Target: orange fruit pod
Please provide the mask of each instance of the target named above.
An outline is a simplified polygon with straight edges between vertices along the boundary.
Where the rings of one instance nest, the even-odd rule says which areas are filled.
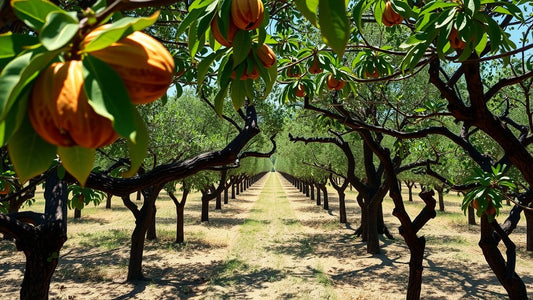
[[[113,143],[118,136],[113,129],[111,120],[97,114],[90,105],[83,87],[84,80],[81,61],[74,60],[72,61],[54,63],[41,73],[34,84],[28,106],[28,113],[31,124],[37,133],[46,141],[51,144],[62,147],[79,146],[86,148],[98,148]]]
[[[173,79],[175,65],[173,58],[166,48],[159,42],[150,36],[141,32],[137,31],[102,49],[90,52],[88,53],[105,62],[121,77],[130,97],[132,103],[137,104],[143,104],[152,102],[163,96],[166,92]],[[82,42],[82,46],[96,37],[106,26],[106,24],[89,33]]]
[[[305,97],[306,93],[305,94],[305,89],[303,85],[304,84],[299,83],[296,90],[295,95],[298,97]]]
[[[390,27],[402,23],[403,19],[403,17],[399,14],[393,10],[392,6],[390,1],[387,1],[385,5],[385,9],[383,12],[382,18],[382,22],[385,26]]]
[[[309,73],[314,74],[318,74],[323,72],[323,70],[324,69],[320,68],[320,65],[318,57],[315,56],[315,57],[312,62],[311,66],[309,68]]]
[[[263,21],[264,13],[264,6],[262,0],[232,0],[230,10],[231,14],[231,18],[233,22],[239,29],[244,30],[252,30],[256,29],[260,26]]]
[[[233,40],[236,34],[239,29],[233,23],[230,18],[227,36],[227,39],[225,38],[220,29],[218,23],[218,17],[215,13],[215,16],[211,22],[211,33],[217,42],[218,42],[222,45],[228,47],[232,47],[233,43]]]
[[[463,49],[466,47],[466,43],[459,37],[458,30],[454,28],[452,28],[448,37],[448,39],[450,42],[450,46],[455,49]]]
[[[364,77],[367,78],[378,78],[380,75],[377,69],[374,69],[373,72],[368,72],[366,69],[364,72]]]
[[[268,69],[269,68],[273,66],[276,61],[276,56],[272,49],[267,45],[265,44],[261,44],[263,45],[259,46],[256,52],[257,56],[261,62],[264,67]]]
[[[330,74],[327,79],[327,83],[328,89],[333,90],[340,90],[344,87],[345,83],[345,81],[334,78],[332,74]]]

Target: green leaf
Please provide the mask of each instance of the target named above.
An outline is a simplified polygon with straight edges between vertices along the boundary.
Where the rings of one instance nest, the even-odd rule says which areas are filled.
[[[51,2],[44,0],[12,0],[11,5],[16,15],[27,25],[37,31],[40,31],[46,22],[46,18],[49,13],[56,11],[61,11],[63,10]]]
[[[454,19],[455,15],[455,11],[456,10],[452,9],[451,10],[441,13],[439,17],[437,19],[435,23],[435,28],[439,28],[443,27],[447,25]]]
[[[243,106],[245,99],[246,96],[245,81],[239,80],[238,78],[233,80],[232,79],[230,94],[233,106],[237,110]]]
[[[2,71],[0,75],[0,120],[4,120],[7,114],[22,91],[38,76],[39,72],[45,68],[50,62],[54,60],[58,52],[41,52],[45,49],[41,47],[30,52],[28,52],[12,60]]]
[[[353,17],[355,20],[358,28],[361,29],[362,27],[362,22],[361,22],[364,11],[367,9],[368,5],[367,1],[357,1],[357,2],[352,11]]]
[[[84,87],[89,99],[89,103],[96,113],[109,119],[113,122],[113,128],[119,135],[126,138],[131,141],[135,141],[137,132],[135,117],[135,111],[122,81],[115,71],[104,62],[93,56],[88,55],[83,58]]]
[[[221,116],[223,111],[224,101],[228,91],[229,87],[229,85],[224,85],[226,86],[222,87],[216,95],[214,101],[215,111],[217,114],[217,115]]]
[[[135,125],[137,129],[138,128],[135,142],[128,140],[127,142],[131,164],[131,168],[127,171],[121,175],[125,177],[130,177],[136,174],[140,166],[141,166],[146,155],[149,143],[149,137],[148,130],[144,121],[138,111],[134,110]]]
[[[18,129],[23,120],[26,118],[27,112],[27,104],[31,93],[31,89],[26,89],[19,97],[2,123],[0,123],[0,145],[5,145],[11,137]]]
[[[216,0],[196,0],[191,4],[189,8],[189,12],[185,18],[180,24],[177,30],[176,37],[178,37],[186,31],[192,23],[202,18],[205,14],[209,13],[208,9],[209,5]]]
[[[70,15],[63,11],[55,11],[47,15],[46,21],[39,35],[39,39],[45,48],[50,51],[53,51],[61,48],[68,44],[77,33],[79,29],[79,22]]]
[[[102,11],[106,8],[106,0],[97,0],[91,7],[92,10],[96,13],[98,13]]]
[[[96,150],[94,149],[89,149],[77,146],[72,147],[58,147],[57,152],[64,167],[73,177],[77,179],[81,186],[84,186],[87,179],[93,167],[94,163]]]
[[[479,43],[476,45],[475,50],[479,57],[481,54],[484,50],[486,48],[488,41],[488,37],[486,32],[484,33],[483,33],[482,37]]]
[[[24,46],[31,45],[39,42],[36,37],[25,34],[14,34],[10,32],[0,34],[0,59],[16,57],[15,56],[22,52]]]
[[[197,24],[198,24],[197,32],[198,36],[198,39],[200,39],[201,35],[205,34],[205,33],[210,25],[211,21],[213,18],[216,12],[216,10],[218,6],[218,2],[214,2],[212,3],[206,7],[205,15],[201,16],[198,20]]]
[[[251,38],[249,32],[244,30],[239,30],[236,34],[234,38],[233,45],[233,66],[235,67],[241,63],[247,58],[251,48]]]
[[[263,94],[263,98],[266,98],[270,93],[273,87],[273,86],[276,82],[278,74],[277,67],[277,60],[268,70],[269,78],[269,82],[265,81],[265,89]],[[262,74],[261,76],[264,78]]]
[[[105,48],[115,42],[132,33],[143,29],[154,24],[157,20],[159,16],[159,11],[157,11],[149,17],[126,17],[121,19],[110,25],[104,30],[101,32],[82,49],[80,50],[83,52],[89,52],[99,50]]]
[[[379,1],[375,2],[373,9],[374,8],[373,12],[374,18],[379,25],[383,25],[382,19],[383,13],[385,9],[385,2],[381,1]]]
[[[337,55],[342,56],[349,38],[350,28],[346,12],[346,2],[343,0],[319,0],[319,22],[322,36],[326,44],[332,48]]]
[[[318,27],[317,20],[317,13],[319,4],[319,0],[295,0],[296,8],[301,12],[303,16],[307,19],[316,27]]]
[[[8,146],[9,155],[10,157],[20,182],[24,182],[31,178],[40,174],[48,169],[56,156],[56,147],[44,141],[34,130],[28,118],[25,118],[21,125],[9,141]]]
[[[189,31],[189,39],[188,43],[190,55],[193,60],[197,52],[200,48],[204,41],[205,35],[200,35],[200,39],[197,38],[197,21],[190,26]]]
[[[209,68],[215,60],[218,60],[221,56],[227,52],[227,48],[219,50],[216,52],[212,53],[205,58],[198,64],[197,71],[197,80],[199,87],[200,88],[206,75],[209,70]]]

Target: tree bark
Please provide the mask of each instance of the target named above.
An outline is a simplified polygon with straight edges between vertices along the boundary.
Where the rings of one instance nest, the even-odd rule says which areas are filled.
[[[379,240],[378,229],[378,207],[374,204],[372,205],[368,205],[368,215],[366,219],[367,223],[366,230],[367,228],[367,253],[374,254],[379,254],[380,252]]]
[[[409,202],[413,202],[413,188],[415,183],[411,181],[407,180],[405,183],[408,189],[408,200]]]
[[[221,210],[222,204],[222,198],[220,193],[219,192],[216,196],[215,205],[215,209],[217,210]]]
[[[322,188],[323,194],[323,209],[325,210],[329,210],[329,199],[327,191],[327,186],[324,184]]]
[[[123,197],[123,201],[125,205],[135,215],[135,227],[132,233],[131,240],[130,253],[128,269],[127,281],[143,280],[144,276],[142,270],[142,265],[144,248],[144,244],[148,229],[151,225],[155,215],[155,202],[162,187],[162,186],[156,186],[143,190],[143,205],[139,211],[134,203],[130,201],[129,197]]]
[[[345,195],[344,191],[338,191],[339,201],[339,213],[340,223],[344,224],[347,223],[346,209],[345,200]]]
[[[489,223],[487,215],[483,214],[481,217],[481,237],[479,243],[487,262],[502,285],[506,290],[510,300],[528,300],[526,288],[522,280],[516,273],[514,269],[515,259],[515,245],[505,236],[500,236],[504,240],[507,251],[507,263],[498,248],[498,243],[493,236],[494,228],[500,227],[494,219],[493,224]]]
[[[111,193],[107,193],[106,196],[106,209],[111,209],[112,201],[111,203],[112,195]]]
[[[474,208],[470,206],[468,206],[467,210],[468,220],[468,224],[471,225],[476,225],[476,216]]]
[[[439,211],[443,212],[445,211],[444,198],[444,187],[439,185],[440,186],[435,187],[436,192],[437,190],[438,195]]]
[[[316,185],[316,205],[319,206],[321,205],[321,193],[320,189],[318,185]]]
[[[188,195],[190,191],[189,189],[185,188],[184,188],[181,200],[179,202],[173,193],[169,193],[169,195],[173,201],[175,205],[176,209],[176,238],[175,242],[178,243],[183,243],[184,241],[184,209]]]
[[[202,194],[201,205],[201,222],[205,222],[209,221],[209,200],[203,195]]]
[[[229,196],[229,190],[228,192],[229,187],[228,185],[228,187],[224,189],[223,203],[226,204],[230,203],[229,202],[228,200]]]
[[[526,209],[524,209],[524,213],[526,221],[526,249],[529,251],[533,251],[533,211]]]
[[[81,218],[81,210],[80,210],[76,208],[74,210],[74,219],[78,219]]]
[[[136,226],[132,234],[131,239],[130,253],[128,269],[127,281],[132,281],[145,279],[142,270],[142,264],[144,247],[144,243],[146,234],[146,230],[149,224],[142,224],[147,222],[143,222]]]
[[[154,204],[154,206],[150,224],[147,231],[147,237],[146,235],[147,240],[152,241],[156,240],[157,239],[156,226],[156,217],[157,209]]]
[[[68,198],[67,184],[59,179],[55,171],[46,179],[44,196],[46,201],[45,206],[44,222],[30,231],[25,231],[29,234],[17,237],[17,249],[24,252],[26,259],[26,267],[20,293],[20,299],[26,300],[43,299],[48,299],[48,295],[50,282],[58,262],[59,252],[67,238],[67,225],[66,221],[67,213],[67,196]]]

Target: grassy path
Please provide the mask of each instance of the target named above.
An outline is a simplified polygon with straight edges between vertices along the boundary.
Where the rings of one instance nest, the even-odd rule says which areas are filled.
[[[336,299],[331,282],[324,273],[319,258],[314,255],[313,247],[308,243],[305,231],[287,197],[286,191],[280,182],[279,174],[269,173],[262,191],[242,227],[237,241],[229,251],[227,258],[212,278],[210,283],[202,298],[278,299],[285,298],[314,299]]]

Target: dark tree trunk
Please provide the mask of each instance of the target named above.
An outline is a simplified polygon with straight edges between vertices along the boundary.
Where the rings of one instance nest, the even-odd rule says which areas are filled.
[[[228,204],[229,193],[228,189],[229,191],[229,185],[228,187],[224,189],[224,194],[223,198],[224,196],[223,200],[224,198],[223,202],[224,204]]]
[[[44,197],[46,202],[45,207],[44,222],[38,227],[32,227],[33,230],[26,236],[17,238],[17,249],[24,252],[26,259],[26,265],[20,293],[20,299],[26,300],[43,299],[48,299],[48,295],[50,282],[58,262],[59,252],[67,238],[67,225],[66,221],[67,211],[67,200],[68,192],[66,188],[67,184],[59,179],[54,171],[46,181]]]
[[[439,211],[443,212],[445,211],[444,198],[444,187],[442,186],[438,186],[434,189],[437,191],[438,195]]]
[[[405,183],[408,189],[408,201],[413,202],[413,188],[415,183],[411,181],[405,181]]]
[[[355,235],[357,236],[361,236],[361,238],[363,242],[367,242],[368,238],[368,221],[367,219],[369,218],[368,205],[366,205],[364,201],[363,196],[360,192],[356,198],[356,199],[361,209],[361,223],[359,228],[355,231]]]
[[[526,241],[527,239],[526,245],[526,249],[529,251],[533,251],[533,211],[526,209],[524,209],[524,213],[526,221],[526,237],[527,235]]]
[[[152,241],[156,240],[157,239],[156,226],[156,217],[157,209],[154,204],[152,219],[150,223],[150,225],[147,231],[147,237],[146,235],[147,240]]]
[[[217,193],[215,203],[215,209],[217,210],[221,210],[222,204],[222,198],[220,193]]]
[[[111,203],[112,198],[112,194],[108,193],[107,192],[106,199],[106,209],[111,209],[112,201]]]
[[[371,205],[368,205],[368,215],[366,219],[367,223],[366,230],[367,228],[367,253],[374,254],[379,254],[380,252],[379,240],[378,229],[378,218],[379,206],[375,204]]]
[[[305,195],[306,197],[310,197],[310,187],[309,183],[305,183]]]
[[[153,187],[143,190],[143,205],[140,210],[137,207],[129,198],[128,196],[122,198],[126,207],[131,210],[135,217],[135,227],[132,234],[131,239],[130,253],[128,269],[127,281],[131,281],[140,280],[144,278],[142,270],[142,265],[144,248],[144,244],[148,229],[151,226],[155,216],[155,202],[159,193],[163,186],[153,186]]]
[[[130,255],[129,260],[127,280],[130,281],[141,280],[144,278],[142,270],[142,265],[144,246],[145,237],[148,224],[138,224],[135,228],[132,234],[131,239]]]
[[[235,199],[235,185],[233,182],[231,185],[231,199]]]
[[[236,191],[236,195],[239,195],[240,193],[240,183],[236,183],[235,186]]]
[[[316,205],[319,206],[321,205],[321,192],[319,187],[317,184],[316,189]]]
[[[201,222],[205,222],[209,221],[209,200],[205,198],[207,197],[202,196],[201,204],[202,202],[201,211]]]
[[[476,216],[474,208],[470,206],[469,205],[467,210],[468,218],[468,224],[471,225],[476,225],[476,220],[475,216]]]
[[[169,193],[169,195],[173,201],[175,205],[176,209],[176,243],[183,243],[184,241],[184,209],[187,198],[190,191],[186,188],[184,188],[181,200],[179,202],[173,193]]]
[[[74,219],[78,219],[81,218],[81,210],[80,210],[76,208],[74,210]]]
[[[492,224],[489,223],[487,215],[484,213],[481,217],[481,236],[479,244],[482,250],[486,260],[501,284],[506,290],[510,300],[524,300],[528,299],[525,285],[521,279],[514,270],[515,259],[516,259],[515,246],[512,242],[501,229],[495,219]],[[507,249],[507,263],[498,247],[498,241],[493,238],[494,229],[499,229],[500,229],[498,233],[504,242]]]
[[[310,195],[311,200],[315,200],[315,195],[314,184],[311,183],[310,185],[309,183]]]
[[[137,201],[140,201],[141,199],[141,191],[137,191],[136,198]]]
[[[339,203],[339,213],[340,223],[344,224],[347,223],[346,209],[345,200],[345,195],[344,191],[338,191]]]
[[[329,199],[327,191],[327,188],[325,184],[322,189],[323,193],[323,209],[325,210],[329,210]]]

